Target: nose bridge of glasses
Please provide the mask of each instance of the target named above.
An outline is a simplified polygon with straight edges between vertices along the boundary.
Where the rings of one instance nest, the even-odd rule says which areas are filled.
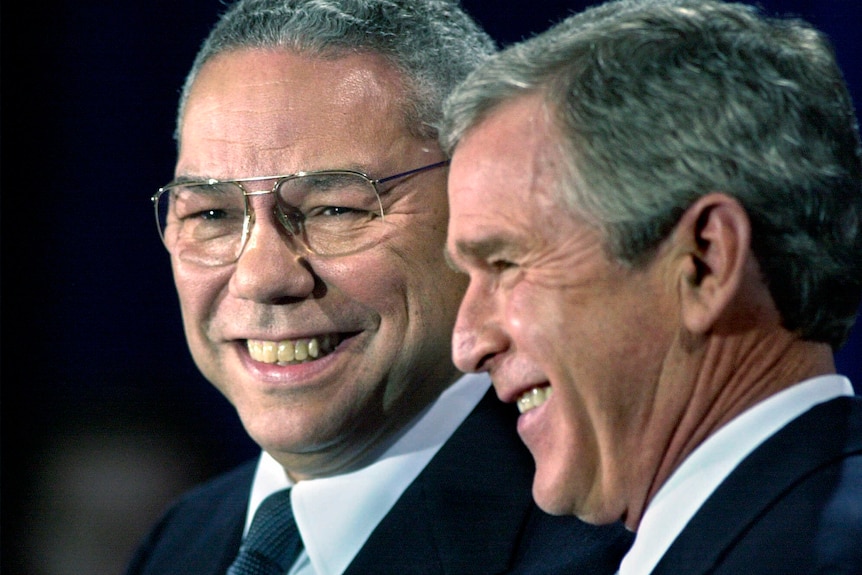
[[[258,214],[268,213],[279,226],[291,236],[294,241],[299,240],[303,244],[302,223],[302,216],[294,209],[279,200],[278,189],[278,181],[271,189],[265,189],[249,190],[243,187],[242,192],[247,201],[247,214],[242,235],[242,248],[247,243],[254,227],[261,226]],[[266,202],[262,205],[255,206],[254,198],[268,196],[273,195],[272,203]]]
[[[276,191],[275,187],[271,189],[249,190],[245,190],[243,187],[242,191],[244,196],[249,197],[266,195],[270,194],[274,194]]]

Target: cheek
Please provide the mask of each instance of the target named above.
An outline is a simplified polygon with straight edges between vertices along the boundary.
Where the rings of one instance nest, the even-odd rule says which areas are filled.
[[[573,313],[562,299],[560,290],[546,289],[533,285],[521,283],[511,293],[506,309],[505,317],[518,347],[525,350],[533,350],[544,355],[570,340],[565,331],[573,325]]]
[[[208,317],[214,313],[214,308],[223,292],[227,288],[232,268],[228,267],[222,270],[212,268],[202,271],[201,269],[179,263],[173,263],[173,274],[184,322],[188,332],[194,326],[206,322]]]
[[[415,229],[411,236],[414,241],[406,242],[392,247],[389,257],[392,272],[404,278],[404,283],[413,308],[449,317],[453,321],[469,279],[466,275],[454,272],[447,264],[444,256],[445,232],[431,233],[428,226],[423,226],[420,234]]]
[[[421,272],[413,269],[389,249],[372,249],[350,258],[342,258],[328,262],[317,262],[311,265],[326,288],[326,300],[334,307],[347,306],[366,316],[376,327],[382,338],[375,338],[377,353],[393,353],[404,346],[404,341],[411,322],[410,313],[416,313],[412,300],[417,290],[414,284],[423,281]]]
[[[316,274],[327,287],[327,291],[335,291],[348,300],[361,304],[382,314],[389,310],[399,306],[398,302],[403,302],[403,295],[406,290],[406,282],[405,273],[386,251],[371,249],[352,258],[343,258],[320,264],[311,264]]]
[[[227,286],[231,273],[230,266],[225,270],[217,270],[209,269],[204,272],[181,265],[175,265],[173,271],[182,317],[183,327],[188,347],[195,362],[205,377],[228,396],[228,392],[222,383],[225,371],[222,366],[217,345],[219,338],[216,330],[212,327],[215,322],[219,303],[225,299],[221,296],[227,292]]]

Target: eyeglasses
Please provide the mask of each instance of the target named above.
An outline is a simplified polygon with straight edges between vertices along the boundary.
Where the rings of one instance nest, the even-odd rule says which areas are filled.
[[[448,165],[449,161],[445,160],[376,180],[359,171],[345,170],[327,170],[229,180],[174,181],[160,188],[152,197],[158,229],[163,242],[170,253],[182,260],[205,266],[217,266],[237,262],[247,242],[256,217],[248,197],[272,194],[276,197],[272,213],[290,235],[300,241],[303,248],[315,254],[327,256],[341,255],[366,249],[383,236],[382,222],[385,218],[380,188],[383,184]],[[245,188],[250,182],[276,180],[271,190],[250,190]]]

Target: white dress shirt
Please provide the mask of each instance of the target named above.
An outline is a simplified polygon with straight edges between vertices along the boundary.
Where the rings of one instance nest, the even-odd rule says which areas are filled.
[[[291,497],[294,515],[305,547],[288,575],[339,575],[346,569],[377,525],[441,447],[479,402],[491,385],[486,374],[470,374],[462,377],[446,390],[407,427],[371,464],[356,471],[337,476],[300,481],[292,488]],[[247,532],[253,516],[263,499],[274,492],[292,485],[280,464],[264,451],[260,458],[252,486],[245,530]]]
[[[794,419],[818,404],[843,395],[853,395],[854,391],[848,378],[836,375],[826,375],[803,381],[772,396],[750,408],[722,427],[695,449],[673,473],[648,504],[637,531],[635,542],[620,564],[619,575],[645,575],[650,573],[678,535],[704,502],[741,461],[763,442]]]

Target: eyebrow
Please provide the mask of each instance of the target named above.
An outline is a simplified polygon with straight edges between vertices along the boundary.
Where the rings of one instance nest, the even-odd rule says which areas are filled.
[[[455,253],[464,257],[471,259],[482,260],[487,258],[492,255],[503,252],[511,245],[503,236],[491,236],[477,240],[463,240],[455,242]],[[456,271],[463,271],[454,260],[454,254],[450,252],[447,245],[444,249],[444,256],[448,265]]]
[[[207,184],[212,178],[188,175],[182,175],[174,178],[167,184],[165,186],[183,185],[190,184]]]
[[[200,181],[203,179],[193,176],[186,175],[182,175],[174,178],[168,184],[186,183]]]
[[[475,240],[465,240],[456,242],[456,246],[458,253],[477,258],[485,258],[495,253],[502,251],[509,243],[504,237],[497,235]]]

